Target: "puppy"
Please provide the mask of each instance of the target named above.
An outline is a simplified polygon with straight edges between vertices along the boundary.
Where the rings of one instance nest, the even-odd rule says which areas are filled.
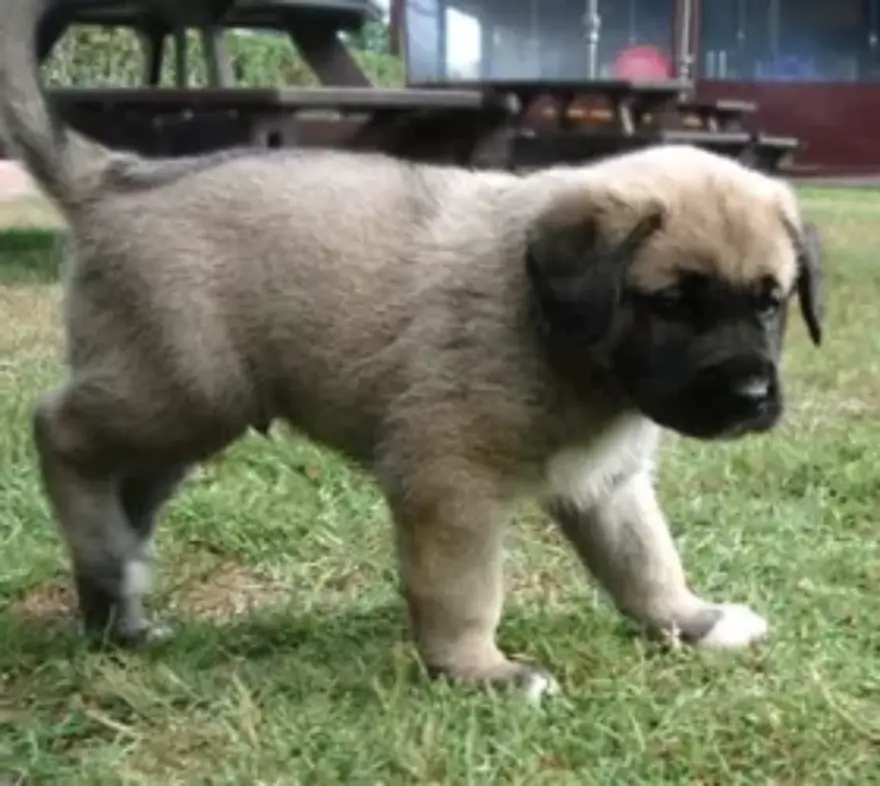
[[[31,44],[40,4],[11,0],[0,21],[0,109],[5,138],[67,219],[73,251],[66,274],[64,311],[69,377],[34,406],[34,435],[45,489],[71,557],[85,629],[129,644],[154,635],[142,611],[157,513],[190,469],[252,429],[280,420],[372,474],[390,507],[409,619],[420,656],[430,671],[468,681],[523,684],[533,696],[555,686],[541,666],[507,659],[494,637],[502,610],[502,544],[510,509],[525,496],[539,500],[620,610],[656,632],[673,631],[695,645],[737,648],[765,635],[766,621],[742,605],[711,602],[691,590],[652,485],[652,465],[663,428],[699,439],[732,438],[773,428],[784,410],[778,367],[789,300],[798,297],[812,341],[819,345],[823,312],[817,246],[787,185],[721,157],[686,146],[655,147],[583,167],[551,169],[524,176],[415,165],[375,155],[336,152],[240,151],[182,161],[151,161],[109,151],[60,125],[41,95]]]

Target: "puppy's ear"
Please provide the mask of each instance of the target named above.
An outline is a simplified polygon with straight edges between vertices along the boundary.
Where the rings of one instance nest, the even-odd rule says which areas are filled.
[[[787,225],[788,231],[796,250],[798,267],[797,280],[797,292],[801,311],[811,339],[816,346],[820,346],[822,339],[822,324],[824,320],[825,298],[821,258],[822,254],[819,232],[815,225],[807,223],[801,233],[791,225]]]
[[[627,270],[640,246],[662,226],[665,217],[662,210],[655,207],[645,213],[621,241],[611,242],[607,239],[602,214],[583,216],[573,220],[554,218],[538,222],[528,234],[526,259],[527,273],[545,323],[551,330],[588,343],[596,342],[606,334],[611,326],[620,301],[621,287]]]

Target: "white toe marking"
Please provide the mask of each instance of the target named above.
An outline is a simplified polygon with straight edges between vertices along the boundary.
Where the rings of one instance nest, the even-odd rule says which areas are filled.
[[[768,631],[768,625],[766,621],[746,606],[737,604],[721,606],[722,615],[716,624],[697,642],[700,647],[723,648],[735,648],[744,647],[764,637]]]
[[[170,625],[160,624],[155,624],[150,628],[149,640],[150,642],[159,643],[165,642],[173,637],[173,630]]]
[[[533,673],[529,678],[525,688],[525,695],[528,702],[535,705],[539,704],[544,696],[549,696],[558,695],[561,691],[559,684],[552,676],[540,673]]]

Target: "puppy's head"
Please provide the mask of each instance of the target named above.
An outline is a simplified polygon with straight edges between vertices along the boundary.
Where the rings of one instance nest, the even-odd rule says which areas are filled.
[[[566,364],[599,362],[609,370],[634,406],[659,424],[695,438],[714,438],[766,430],[776,424],[784,408],[779,363],[789,301],[796,296],[813,343],[820,344],[823,306],[818,235],[814,228],[802,224],[792,191],[781,182],[704,151],[672,146],[651,148],[553,179],[549,206],[530,229],[526,255],[529,280],[551,342],[566,345],[567,351],[558,355]],[[577,375],[576,368],[561,371]]]

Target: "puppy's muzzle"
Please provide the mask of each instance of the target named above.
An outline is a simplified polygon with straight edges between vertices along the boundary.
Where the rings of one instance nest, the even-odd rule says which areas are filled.
[[[721,427],[739,430],[762,430],[774,424],[780,413],[780,392],[775,364],[767,358],[748,356],[724,361],[701,370],[695,383],[702,392],[701,397],[712,410]]]

